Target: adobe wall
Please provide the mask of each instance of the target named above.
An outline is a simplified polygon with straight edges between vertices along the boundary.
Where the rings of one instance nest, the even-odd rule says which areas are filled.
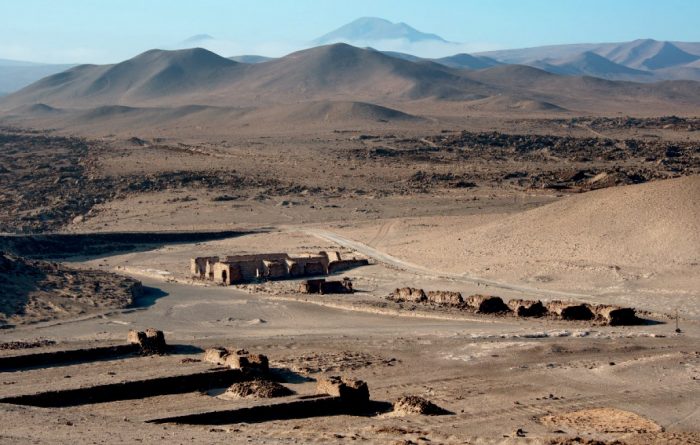
[[[235,255],[223,257],[223,261],[218,257],[200,257],[191,259],[190,263],[192,276],[212,280],[219,283],[230,284],[252,281],[261,278],[280,279],[309,276],[323,275],[369,264],[367,259],[356,259],[342,260],[339,252],[320,252],[316,254],[303,254],[293,257],[285,253],[272,253]],[[226,273],[225,280],[222,274]]]
[[[362,266],[369,265],[369,261],[366,259],[350,259],[346,260],[339,260],[331,261],[328,266],[328,273],[330,274]]]
[[[198,276],[201,278],[206,278],[207,274],[207,262],[215,263],[219,261],[219,257],[198,257],[190,259],[191,273],[194,276]]]
[[[262,254],[247,254],[239,255],[225,256],[223,261],[230,262],[235,262],[257,260],[257,261],[270,260],[285,260],[289,258],[289,255],[286,253],[266,253]]]

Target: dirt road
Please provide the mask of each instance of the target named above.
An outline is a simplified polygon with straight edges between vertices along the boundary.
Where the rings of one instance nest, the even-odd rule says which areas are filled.
[[[349,239],[338,234],[325,230],[314,228],[304,228],[303,232],[356,251],[383,264],[419,275],[451,280],[461,282],[483,285],[505,290],[530,293],[553,298],[587,298],[589,295],[550,290],[518,285],[486,279],[465,274],[459,274],[437,271],[404,261],[389,254],[378,250],[358,241]]]

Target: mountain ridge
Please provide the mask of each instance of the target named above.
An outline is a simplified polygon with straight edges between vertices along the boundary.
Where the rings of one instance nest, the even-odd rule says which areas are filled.
[[[670,81],[645,84],[607,80],[584,76],[564,76],[526,65],[502,65],[476,70],[451,68],[429,60],[406,61],[371,49],[364,49],[345,44],[333,44],[300,51],[263,63],[238,63],[200,48],[174,51],[151,50],[117,64],[105,65],[81,65],[43,79],[15,93],[0,99],[0,110],[19,110],[29,114],[48,114],[52,109],[67,110],[91,109],[90,116],[121,115],[124,110],[116,107],[156,108],[191,107],[261,108],[312,102],[318,104],[302,111],[315,120],[326,110],[334,116],[397,116],[377,106],[404,112],[403,107],[418,103],[464,103],[469,109],[546,112],[563,112],[594,109],[605,105],[620,109],[631,108],[641,100],[672,104],[700,105],[700,83],[691,81]],[[30,108],[35,104],[45,104],[37,108]]]

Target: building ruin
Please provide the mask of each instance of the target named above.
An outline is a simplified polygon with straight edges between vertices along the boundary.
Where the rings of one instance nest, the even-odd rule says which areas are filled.
[[[355,267],[369,264],[368,259],[342,259],[339,252],[320,252],[316,254],[305,254],[292,257],[286,253],[273,253],[227,256],[222,258],[216,256],[191,258],[191,273],[193,277],[226,285],[238,284],[263,280],[277,280],[316,276],[323,276]]]

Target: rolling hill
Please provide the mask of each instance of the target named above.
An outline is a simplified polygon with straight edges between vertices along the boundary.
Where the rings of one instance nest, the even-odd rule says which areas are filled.
[[[649,39],[638,40],[616,46],[604,53],[605,57],[616,63],[629,67],[641,69],[655,70],[683,65],[700,60],[700,56],[693,55],[686,52],[669,42],[662,42]]]
[[[357,101],[417,99],[431,97],[454,100],[474,92],[493,93],[492,89],[442,65],[428,62],[415,63],[390,57],[376,51],[357,48],[344,44],[334,44],[296,52],[285,57],[259,64],[241,64],[202,49],[170,51],[152,50],[119,64],[98,66],[84,65],[46,78],[16,93],[4,98],[0,106],[6,109],[33,103],[42,103],[59,108],[93,107],[103,105],[152,106],[197,104],[226,106],[255,105],[303,100],[350,100]]]
[[[556,113],[605,110],[636,112],[641,103],[670,110],[696,109],[700,104],[700,83],[689,81],[670,81],[646,84],[605,80],[600,78],[572,75],[563,76],[525,65],[502,65],[476,70],[458,69],[422,59],[411,61],[391,56],[375,50],[358,48],[345,44],[333,44],[296,52],[280,58],[260,63],[239,63],[199,48],[173,51],[152,50],[120,63],[109,65],[83,65],[47,77],[17,92],[0,99],[0,108],[5,119],[29,119],[50,121],[56,125],[71,125],[82,119],[88,122],[110,120],[130,125],[148,121],[155,124],[159,115],[166,121],[195,120],[194,115],[205,121],[222,122],[217,113],[239,120],[257,110],[261,119],[273,115],[280,119],[293,120],[305,116],[309,122],[362,119],[380,121],[406,122],[421,115],[422,103],[443,104],[456,111],[455,104],[463,103],[466,108],[491,112]],[[570,75],[594,69],[628,71],[601,56],[587,53],[556,67]]]
[[[664,80],[700,80],[700,73],[692,69],[700,57],[700,43],[658,41],[651,39],[640,39],[629,42],[615,43],[559,45],[476,53],[477,56],[488,57],[507,64],[524,64],[540,68],[557,74],[593,76],[613,80],[630,80],[638,82],[654,82]]]
[[[587,51],[578,55],[553,63],[535,63],[534,65],[552,73],[566,75],[581,76],[585,75],[590,76],[613,80],[637,80],[638,78],[653,77],[652,73],[634,69],[628,67],[614,62],[591,51]]]

